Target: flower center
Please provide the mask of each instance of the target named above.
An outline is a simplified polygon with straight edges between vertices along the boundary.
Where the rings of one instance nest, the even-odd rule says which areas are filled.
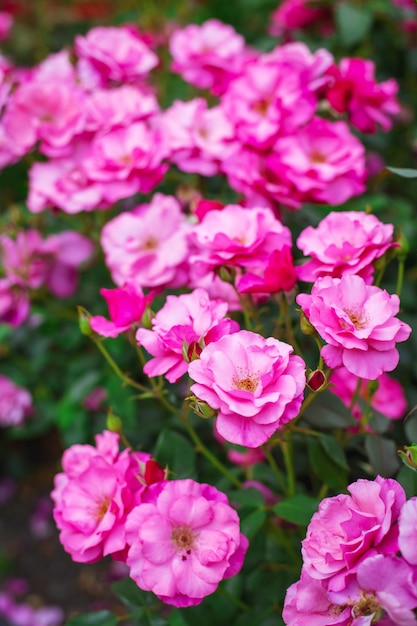
[[[110,503],[111,500],[109,496],[103,496],[103,498],[97,501],[97,505],[95,511],[95,515],[98,521],[100,522],[108,511]]]
[[[187,555],[189,556],[193,547],[195,537],[190,527],[188,526],[184,525],[182,526],[178,526],[173,529],[171,537],[172,541],[179,551],[184,551],[180,558],[184,561],[188,560],[187,559]]]
[[[310,154],[310,161],[313,163],[325,163],[327,159],[326,155],[325,155],[321,153],[317,150],[313,150]]]
[[[348,316],[356,329],[360,329],[365,328],[369,321],[369,317],[364,310],[354,309],[344,309],[344,311]]]
[[[377,601],[374,595],[368,595],[363,593],[359,601],[353,605],[352,610],[353,616],[357,619],[363,616],[375,615],[374,616],[371,623],[377,623],[383,615],[383,611]]]
[[[234,376],[232,380],[234,388],[236,389],[248,391],[254,393],[259,383],[259,378],[254,374],[248,374],[244,377],[240,378],[238,376]]]
[[[142,244],[141,249],[144,250],[151,250],[156,249],[158,245],[158,241],[155,237],[151,236]]]

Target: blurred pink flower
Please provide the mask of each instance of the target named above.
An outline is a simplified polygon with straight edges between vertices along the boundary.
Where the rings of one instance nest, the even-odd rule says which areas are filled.
[[[322,24],[324,20],[328,20],[330,13],[328,9],[318,7],[316,0],[283,0],[275,11],[271,14],[269,32],[272,36],[278,36],[289,33],[294,30],[298,29],[302,29],[311,24],[316,23]]]
[[[189,388],[196,397],[206,403],[213,409],[219,409],[216,421],[216,430],[227,441],[251,448],[256,448],[264,443],[279,429],[297,415],[302,402],[305,383],[305,364],[300,357],[292,355],[293,349],[290,345],[272,338],[265,338],[255,333],[242,330],[210,344],[202,351],[199,359],[191,362],[189,366],[189,376],[196,382]]]
[[[12,380],[5,376],[0,375],[0,426],[4,427],[13,426],[18,426],[24,423],[25,419],[32,413],[32,396],[27,390],[22,387],[15,384]]]
[[[241,293],[278,293],[282,291],[288,292],[295,287],[297,276],[296,269],[294,266],[290,246],[284,245],[281,250],[276,250],[272,252],[267,263],[260,274],[245,273],[237,284],[237,290]]]
[[[152,591],[165,603],[180,607],[197,605],[208,595],[216,590],[220,581],[236,574],[241,568],[248,543],[247,539],[241,534],[238,515],[228,502],[226,495],[211,486],[188,479],[169,481],[150,487],[143,503],[129,514],[126,526],[130,547],[127,560],[131,576],[142,590]]]
[[[335,368],[344,365],[348,371],[359,377],[374,381],[384,372],[393,370],[398,365],[399,355],[395,344],[406,340],[411,332],[411,328],[394,316],[399,312],[399,298],[375,286],[369,285],[359,276],[344,274],[341,279],[326,276],[317,280],[310,295],[299,294],[296,300],[311,323],[327,344],[321,349],[321,354],[328,367]]]

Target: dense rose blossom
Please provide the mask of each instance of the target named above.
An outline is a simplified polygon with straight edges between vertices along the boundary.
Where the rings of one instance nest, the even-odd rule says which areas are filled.
[[[207,108],[207,101],[201,98],[196,98],[188,102],[175,101],[171,107],[163,113],[157,121],[158,127],[162,131],[171,162],[175,163],[182,171],[197,173],[206,176],[211,176],[219,173],[221,161],[235,150],[235,129],[232,123],[228,120],[220,107]]]
[[[172,69],[179,74],[188,82],[198,87],[210,89],[217,95],[223,93],[231,81],[240,74],[249,54],[245,49],[245,42],[242,36],[236,33],[232,26],[223,23],[216,19],[210,19],[201,25],[191,24],[174,32],[170,40],[170,51],[173,58]]]
[[[346,576],[356,573],[358,566],[364,558],[378,554],[394,556],[398,550],[398,516],[405,501],[405,492],[397,481],[378,476],[374,481],[360,479],[347,487],[350,495],[342,494],[322,500],[316,513],[314,513],[307,529],[306,537],[302,543],[302,553],[305,569],[310,576],[318,580],[325,581],[328,589],[332,591],[343,591],[346,584]]]
[[[140,287],[135,287],[127,283],[124,287],[113,289],[100,288],[100,293],[107,303],[109,311],[110,321],[102,316],[93,316],[88,320],[93,331],[104,337],[115,337],[132,327],[135,324],[139,324],[147,306],[151,304],[152,296],[144,296]]]
[[[219,339],[224,335],[239,331],[239,325],[231,319],[225,318],[228,308],[227,303],[217,300],[210,300],[206,291],[202,289],[196,289],[191,293],[178,296],[168,295],[164,306],[160,309],[152,320],[152,330],[141,328],[137,330],[136,337],[138,344],[143,346],[154,358],[147,362],[143,371],[149,376],[165,375],[168,381],[175,382],[187,372],[188,364],[183,355],[183,351],[194,348],[198,353],[208,344]]]
[[[188,256],[189,248],[186,237],[191,227],[182,213],[178,201],[173,197],[157,193],[153,197],[150,203],[137,206],[133,211],[123,213],[108,222],[102,230],[101,243],[105,256],[105,261],[117,286],[122,286],[128,282],[135,286],[146,287],[179,286],[187,281],[186,261]]]
[[[391,79],[378,83],[375,78],[375,65],[373,61],[359,58],[343,58],[339,64],[332,67],[327,74],[333,78],[325,92],[325,96],[333,108],[339,113],[347,113],[350,123],[361,131],[367,133],[375,133],[379,126],[386,132],[392,127],[392,117],[400,112],[400,107],[397,99],[398,85],[395,80]]]
[[[13,16],[9,12],[5,11],[0,11],[0,41],[6,40],[10,35],[11,30],[13,25]]]
[[[19,231],[15,240],[5,235],[0,235],[0,257],[7,277],[11,283],[25,288],[36,289],[44,285],[55,295],[59,297],[68,297],[75,292],[78,281],[78,267],[90,257],[93,251],[93,244],[90,239],[74,231],[65,231],[55,234],[43,239],[37,230]]]
[[[290,345],[272,338],[265,338],[253,332],[242,330],[210,344],[201,352],[200,359],[191,362],[189,366],[189,375],[195,382],[190,389],[194,395],[214,409],[219,409],[216,421],[216,430],[227,441],[251,448],[255,448],[266,442],[271,435],[296,416],[302,403],[305,380],[305,364],[300,357],[292,355],[293,349]]]
[[[78,57],[83,61],[84,73],[88,67],[89,72],[95,74],[104,85],[109,81],[124,82],[130,82],[139,80],[158,64],[158,58],[143,41],[138,31],[132,26],[99,26],[92,29],[84,36],[78,35],[75,39],[75,50]]]
[[[313,55],[304,44],[298,43],[279,47],[268,53],[262,55],[245,65],[244,71],[240,77],[233,81],[223,96],[221,105],[229,119],[235,127],[237,138],[243,143],[262,150],[271,147],[278,135],[290,133],[313,118],[317,105],[316,89],[324,80],[324,74],[332,62],[332,56],[326,50],[319,50]]]
[[[96,436],[96,446],[75,444],[65,450],[62,460],[63,472],[55,476],[54,489],[51,494],[54,504],[54,518],[60,532],[60,541],[73,560],[79,562],[94,562],[111,553],[115,558],[123,558],[126,547],[126,532],[125,528],[126,516],[133,506],[140,502],[141,495],[147,487],[146,467],[151,458],[149,454],[140,452],[131,453],[129,449],[119,452],[119,434],[108,431]],[[163,479],[163,473],[152,472],[152,478]]]
[[[377,379],[382,373],[392,371],[398,365],[399,355],[395,343],[407,340],[411,330],[409,326],[395,317],[399,310],[399,299],[397,295],[391,295],[376,286],[366,284],[360,276],[344,274],[341,279],[326,276],[317,280],[310,295],[304,294],[297,295],[297,302],[312,325],[327,343],[321,350],[321,355],[328,366],[334,368],[344,365],[348,371],[359,377],[371,380]]]
[[[241,568],[248,543],[247,539],[240,532],[239,517],[229,504],[226,495],[211,486],[188,479],[169,481],[149,488],[142,504],[132,510],[128,517],[126,528],[130,547],[127,560],[131,576],[142,590],[153,591],[163,602],[179,607],[197,605],[208,595],[216,590],[220,581],[238,573]]]
[[[146,119],[159,112],[159,107],[156,99],[153,94],[145,92],[136,85],[124,85],[108,89],[96,89],[87,95],[86,102],[86,111],[85,130],[91,132],[104,132],[122,126],[127,126],[136,121]]]
[[[401,510],[399,521],[399,546],[402,554],[407,562],[415,566],[417,565],[417,544],[416,540],[417,528],[417,498],[412,496],[404,505]]]
[[[0,426],[4,427],[11,426],[20,426],[32,412],[32,396],[27,390],[22,387],[15,384],[12,380],[5,376],[0,375]]]
[[[276,250],[281,250],[286,246],[291,246],[291,232],[273,214],[268,208],[254,208],[249,210],[237,205],[228,205],[220,211],[210,211],[205,214],[200,224],[195,226],[190,236],[190,240],[196,249],[195,253],[191,254],[190,261],[196,274],[203,275],[210,271],[223,265],[237,267],[243,267],[250,271],[258,270],[263,271],[270,259],[270,255]]]
[[[244,274],[237,284],[237,288],[240,293],[278,293],[282,291],[290,291],[295,285],[297,278],[297,273],[294,266],[290,246],[285,245],[281,250],[276,250],[272,252],[263,271],[263,275],[248,273]]]
[[[384,224],[374,215],[358,211],[343,211],[341,212],[332,212],[322,219],[317,227],[309,226],[302,231],[297,240],[297,247],[307,256],[312,258],[297,268],[297,275],[299,279],[309,282],[315,282],[318,278],[326,275],[339,278],[346,274],[356,274],[360,276],[368,283],[372,282],[374,261],[383,255],[390,247],[394,246],[393,239],[394,228],[392,224]]]
[[[404,417],[407,407],[407,402],[403,388],[400,382],[383,373],[377,378],[378,385],[376,390],[372,394],[369,389],[369,381],[362,379],[358,391],[358,385],[359,379],[344,367],[335,369],[331,374],[329,390],[340,398],[347,407],[351,407],[352,412],[359,420],[363,415],[363,411],[358,401],[361,400],[369,404],[372,409],[390,419],[395,420]],[[352,407],[352,399],[357,391],[359,397]]]
[[[316,7],[315,0],[283,0],[275,11],[271,14],[270,18],[271,22],[269,28],[269,34],[277,36],[289,33],[296,29],[301,29],[313,23],[321,22],[330,16],[328,10]]]
[[[304,201],[324,203],[335,205],[341,204],[353,196],[360,194],[366,189],[364,183],[366,173],[364,147],[351,133],[347,125],[343,122],[332,122],[316,117],[295,133],[278,139],[274,146],[274,152],[285,170],[285,176],[295,187],[302,196]]]
[[[30,306],[28,289],[15,284],[12,280],[6,278],[0,278],[0,322],[14,327],[18,327],[25,321],[29,314]]]

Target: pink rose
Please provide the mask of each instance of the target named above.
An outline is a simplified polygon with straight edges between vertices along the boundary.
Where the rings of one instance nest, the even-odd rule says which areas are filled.
[[[150,487],[142,503],[129,514],[126,527],[130,547],[127,560],[131,576],[141,589],[154,592],[163,602],[179,607],[197,605],[208,595],[216,590],[220,581],[236,574],[241,568],[248,541],[240,532],[239,518],[235,510],[231,508],[225,495],[212,486],[198,483],[192,480],[174,480]]]
[[[384,372],[393,370],[398,365],[399,355],[395,343],[407,340],[412,328],[394,316],[399,312],[399,298],[373,285],[367,285],[360,276],[344,274],[341,279],[326,276],[317,280],[310,295],[300,294],[296,299],[307,318],[327,344],[321,349],[321,354],[328,367],[335,368],[344,365],[348,371],[361,378],[374,381]]]
[[[271,23],[269,29],[269,33],[275,36],[279,36],[297,29],[302,29],[314,23],[321,23],[325,20],[329,20],[330,15],[330,11],[324,8],[318,8],[314,0],[283,0],[276,10],[271,14]]]
[[[290,345],[272,338],[265,338],[255,333],[244,330],[223,337],[208,345],[202,352],[199,359],[191,362],[189,366],[189,375],[195,382],[190,389],[194,395],[214,409],[219,410],[216,421],[216,430],[227,441],[251,448],[255,448],[266,442],[270,436],[297,415],[302,402],[305,383],[305,365],[300,357],[292,355],[293,350]]]
[[[27,289],[16,284],[11,280],[7,278],[0,278],[0,322],[14,327],[18,327],[25,321],[29,314],[30,307],[29,294]]]
[[[225,318],[227,311],[227,304],[218,300],[210,300],[206,291],[202,289],[196,289],[191,293],[178,296],[168,295],[165,304],[154,317],[152,321],[152,330],[141,328],[137,330],[136,337],[138,344],[143,346],[154,358],[147,362],[143,371],[149,376],[165,375],[168,381],[175,382],[187,372],[188,364],[184,357],[184,350],[196,350],[199,354],[204,347],[212,341],[216,341],[222,336],[239,330],[239,325],[231,319]]]
[[[329,590],[339,591],[344,589],[346,576],[356,572],[363,558],[378,554],[395,555],[398,550],[398,530],[397,521],[400,510],[405,501],[405,492],[397,481],[378,476],[374,481],[361,479],[349,485],[348,490],[351,495],[342,494],[322,500],[317,511],[313,516],[307,529],[306,537],[301,544],[305,570],[312,578],[325,581]]]
[[[330,212],[319,224],[316,228],[309,226],[302,231],[297,240],[297,246],[307,256],[311,256],[310,260],[297,268],[298,279],[309,282],[315,282],[319,277],[328,275],[339,278],[346,273],[359,275],[368,283],[372,282],[373,270],[373,262],[382,256],[390,248],[396,245],[393,241],[393,224],[384,224],[374,215],[356,211]]]
[[[296,284],[297,276],[296,268],[294,266],[290,246],[285,245],[281,250],[276,250],[272,252],[266,265],[260,275],[249,273],[245,273],[239,281],[237,285],[237,290],[241,293],[278,293],[282,291],[288,292],[292,290]]]

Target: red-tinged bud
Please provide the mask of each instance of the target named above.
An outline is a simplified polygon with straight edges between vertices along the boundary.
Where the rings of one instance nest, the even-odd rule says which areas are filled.
[[[195,401],[191,403],[191,409],[200,417],[204,419],[208,419],[216,415],[217,412],[204,402],[199,401],[195,399]]]
[[[189,344],[187,352],[188,362],[190,362],[199,358],[202,351],[202,350],[201,346],[196,342],[194,341]]]
[[[156,461],[152,460],[147,461],[146,464],[144,474],[145,484],[150,485],[157,482],[166,480],[165,471]]]
[[[318,392],[324,390],[328,385],[328,381],[323,371],[317,369],[309,374],[307,378],[307,385],[310,390],[314,392]]]
[[[404,450],[398,450],[398,454],[399,454],[402,461],[405,465],[414,471],[417,471],[417,444],[413,444],[410,446],[404,446]]]

